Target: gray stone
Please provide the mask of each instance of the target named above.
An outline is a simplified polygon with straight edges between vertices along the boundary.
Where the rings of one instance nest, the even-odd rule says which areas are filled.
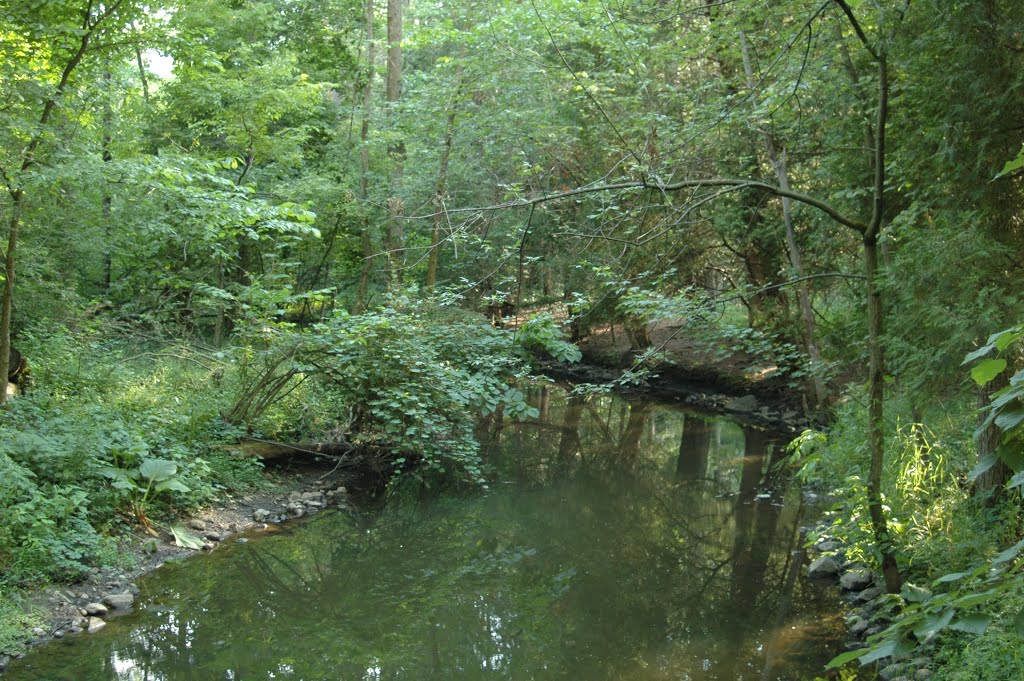
[[[759,406],[757,398],[753,395],[748,394],[742,397],[727,400],[724,405],[727,410],[738,412],[754,412]]]
[[[862,619],[855,622],[849,629],[850,634],[859,637],[861,637],[868,628],[869,628],[870,624],[867,620]]]
[[[305,492],[300,495],[300,500],[304,502],[312,500],[318,500],[322,498],[323,494],[319,492]]]
[[[214,542],[218,542],[222,540],[222,535],[218,532],[212,531],[204,534],[204,537],[209,540]]]
[[[200,519],[196,518],[189,521],[188,524],[188,528],[198,531],[204,531],[207,527],[206,522]]]
[[[248,543],[249,539],[242,537],[235,539],[236,543],[243,544]]]
[[[86,605],[83,610],[83,614],[102,617],[108,614],[108,608],[101,603],[93,602]]]
[[[68,632],[70,634],[78,634],[82,633],[83,629],[76,625],[74,626],[69,627]]]
[[[814,547],[821,552],[824,553],[828,553],[836,550],[840,548],[840,544],[838,542],[831,540],[827,540],[819,543]]]
[[[822,556],[813,561],[808,567],[807,572],[808,577],[813,578],[829,578],[834,577],[840,573],[840,565],[831,556]]]
[[[32,634],[37,637],[42,637],[46,635],[47,631],[41,627],[37,627],[32,629]]]
[[[870,586],[873,580],[870,571],[862,568],[857,569],[852,569],[843,574],[840,578],[840,586],[844,589],[850,591],[860,591]]]
[[[926,668],[921,668],[916,671],[914,675],[914,679],[918,681],[924,681],[931,678],[932,674],[931,670]]]
[[[862,591],[856,596],[854,600],[861,603],[866,603],[871,601],[885,593],[885,587],[871,587]]]
[[[265,522],[269,519],[271,515],[270,511],[262,508],[258,508],[253,513],[253,521],[260,523]]]
[[[123,593],[106,595],[103,599],[103,603],[115,610],[126,610],[131,608],[134,602],[134,595],[128,591]]]
[[[98,617],[90,617],[89,620],[87,629],[88,633],[93,633],[97,632],[106,626],[106,622]]]

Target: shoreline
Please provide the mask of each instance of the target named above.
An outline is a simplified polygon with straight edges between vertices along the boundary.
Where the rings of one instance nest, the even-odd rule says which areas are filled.
[[[177,520],[204,543],[200,550],[175,546],[174,537],[163,531],[159,538],[152,538],[137,527],[120,543],[119,552],[127,556],[131,566],[94,568],[77,581],[63,584],[51,584],[20,592],[20,608],[29,616],[37,616],[44,621],[31,629],[31,636],[19,651],[0,651],[0,678],[12,661],[24,657],[27,650],[67,636],[87,635],[104,627],[107,618],[129,613],[139,592],[137,581],[170,561],[184,560],[196,554],[216,551],[220,545],[231,541],[246,542],[245,533],[265,531],[281,523],[317,513],[327,508],[353,509],[352,497],[346,485],[351,482],[351,476],[333,469],[330,463],[292,462],[293,471],[273,470],[264,472],[270,489],[257,489],[235,496],[228,495],[216,504]]]

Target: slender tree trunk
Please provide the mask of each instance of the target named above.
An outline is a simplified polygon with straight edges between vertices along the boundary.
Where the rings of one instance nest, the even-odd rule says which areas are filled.
[[[101,211],[105,240],[105,246],[103,268],[103,286],[105,291],[109,292],[112,282],[112,254],[113,250],[112,241],[113,232],[112,227],[112,198],[108,182],[104,181],[101,198]],[[108,99],[104,107],[103,120],[103,132],[101,146],[102,159],[105,164],[111,163],[113,158],[111,149],[113,117],[112,108]],[[103,74],[104,87],[107,97],[110,97],[112,75],[109,70],[109,63]]]
[[[6,380],[10,367],[11,339],[10,334],[16,274],[16,254],[25,192],[20,185],[21,177],[11,177],[4,173],[3,178],[11,199],[11,210],[8,226],[7,251],[5,257],[5,279],[0,310],[0,371]],[[117,1],[100,11],[98,16],[94,16],[91,2],[83,14],[79,44],[62,71],[60,79],[50,98],[44,102],[38,123],[38,132],[33,136],[20,155],[21,163],[18,175],[23,174],[36,164],[36,154],[58,103],[65,91],[71,75],[80,64],[88,49],[90,41],[100,25],[116,11],[121,2]],[[0,405],[7,401],[7,389],[0,391]]]
[[[368,213],[369,187],[369,149],[368,145],[370,122],[372,115],[372,90],[376,67],[375,60],[376,48],[373,29],[375,0],[367,0],[365,8],[365,37],[367,44],[367,72],[363,95],[363,111],[360,135],[360,182],[361,248],[363,258],[358,285],[355,308],[356,313],[365,311],[369,281],[374,255],[371,232],[371,225]]]
[[[816,327],[807,280],[797,283],[797,297],[803,326],[805,347],[812,364],[810,386],[814,407],[820,407],[826,396],[826,389],[819,370],[822,365],[820,350],[816,338]],[[781,198],[785,235],[785,241],[791,267],[796,278],[802,279],[805,273],[803,268],[802,255],[796,240],[791,199],[784,196]],[[770,127],[763,132],[764,144],[768,158],[777,178],[780,188],[786,192],[790,191],[788,172],[784,149],[779,153],[780,145]],[[749,88],[754,89],[756,85],[746,35],[740,31],[740,38],[743,62]],[[752,101],[756,104],[756,98],[752,95]]]
[[[864,258],[868,304],[867,309],[869,338],[868,441],[870,456],[870,466],[867,492],[870,516],[876,543],[882,555],[882,568],[887,590],[898,594],[902,582],[892,550],[888,527],[881,499],[881,481],[884,459],[884,360],[882,344],[883,316],[881,295],[877,284],[879,251],[877,238],[869,235],[864,238]]]
[[[447,193],[447,179],[449,162],[453,141],[453,132],[460,97],[463,74],[463,68],[460,64],[456,71],[456,86],[446,121],[445,134],[441,155],[437,180],[435,188],[433,225],[425,285],[428,290],[432,290],[436,283],[436,275],[441,234],[446,220],[445,202]]]
[[[400,193],[404,172],[405,149],[404,140],[398,139],[389,143],[387,152],[391,162],[391,195],[387,202],[389,214],[386,243],[389,265],[388,269],[390,284],[395,287],[400,287],[404,274],[404,231],[403,227],[404,203]],[[389,114],[394,122],[397,118],[395,109],[401,97],[402,55],[401,46],[403,22],[403,0],[388,0],[387,19],[387,61],[386,98]]]
[[[142,56],[142,52],[140,47],[136,44],[135,48],[136,62],[141,82],[143,98],[146,103],[149,104],[149,85],[145,67]]]
[[[6,383],[10,370],[10,357],[11,351],[10,332],[16,274],[16,261],[15,256],[20,228],[23,193],[18,189],[10,193],[12,202],[8,230],[8,237],[5,261],[5,278],[2,299],[0,306],[0,375],[4,377],[5,388],[0,394],[0,404],[6,403],[7,397]]]

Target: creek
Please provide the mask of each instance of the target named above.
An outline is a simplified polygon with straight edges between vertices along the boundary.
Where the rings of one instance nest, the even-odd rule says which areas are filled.
[[[326,512],[167,566],[143,579],[135,612],[113,619],[98,633],[67,638],[33,650],[4,674],[4,681],[411,680],[435,679],[773,681],[813,679],[841,647],[844,633],[838,594],[806,580],[800,528],[813,523],[815,514],[777,470],[783,443],[766,432],[667,406],[603,395],[584,400],[552,386],[530,391],[541,418],[520,425],[488,419],[478,428],[495,482],[484,493],[436,498],[399,489],[381,510],[354,515]]]

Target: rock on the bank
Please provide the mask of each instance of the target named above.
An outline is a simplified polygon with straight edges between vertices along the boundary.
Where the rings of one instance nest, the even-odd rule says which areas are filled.
[[[84,608],[85,613],[92,616],[104,616],[108,614],[108,607],[101,603],[93,602],[87,604]]]
[[[848,571],[841,575],[840,580],[840,586],[847,591],[860,591],[870,586],[873,580],[870,571],[862,568],[856,568]]]
[[[103,599],[103,603],[115,610],[126,610],[131,608],[134,602],[134,595],[128,592],[117,594],[108,594]]]
[[[90,617],[88,621],[88,625],[87,629],[88,633],[94,633],[106,626],[106,622],[104,620],[97,617]]]
[[[872,587],[862,591],[855,597],[855,601],[862,603],[867,603],[882,595],[886,591],[884,587]]]
[[[268,509],[258,508],[253,513],[253,520],[258,523],[262,523],[267,521],[271,517],[271,513]]]
[[[727,400],[724,405],[726,409],[735,412],[745,413],[756,411],[759,405],[757,398],[753,395],[748,394],[742,397]]]
[[[827,578],[831,578],[837,576],[841,569],[839,565],[835,559],[829,556],[822,556],[813,561],[808,567],[807,572],[808,577],[816,579]]]

